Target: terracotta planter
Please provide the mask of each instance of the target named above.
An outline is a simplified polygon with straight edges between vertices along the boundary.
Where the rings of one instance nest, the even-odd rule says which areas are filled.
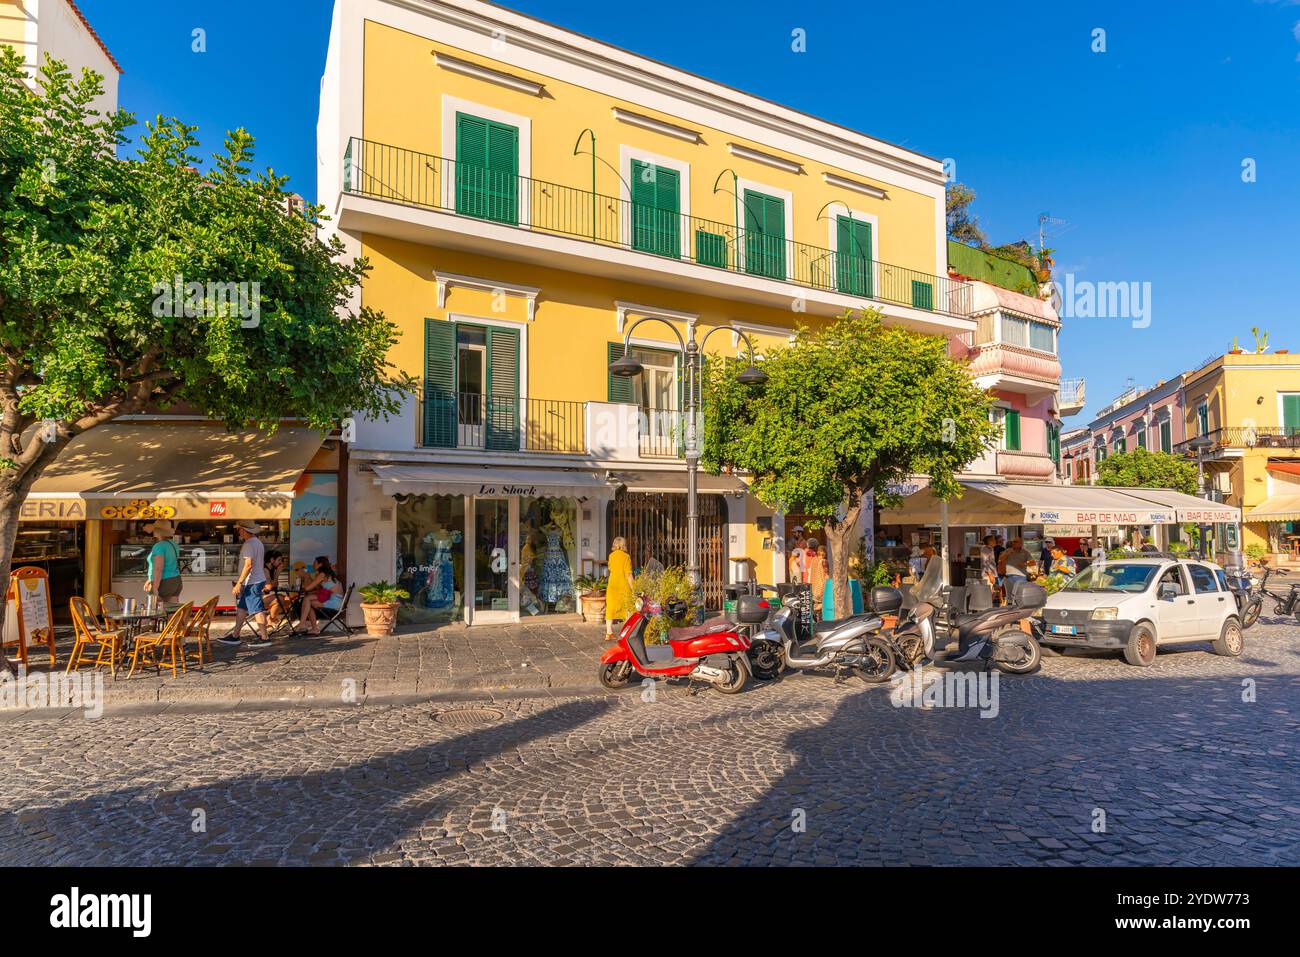
[[[584,594],[579,597],[581,614],[584,621],[588,622],[592,621],[603,622],[606,608],[606,597],[604,593],[598,594]]]
[[[399,603],[370,603],[362,602],[360,606],[362,610],[367,634],[374,636],[387,636],[392,634],[395,628]]]

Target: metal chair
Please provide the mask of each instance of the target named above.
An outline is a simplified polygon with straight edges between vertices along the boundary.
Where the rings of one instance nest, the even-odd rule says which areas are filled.
[[[354,630],[346,621],[346,616],[355,585],[349,585],[339,608],[330,612],[330,616],[326,619],[318,616],[329,609],[318,609],[317,613],[320,626],[318,636],[322,636],[331,628],[346,636],[351,636]]]

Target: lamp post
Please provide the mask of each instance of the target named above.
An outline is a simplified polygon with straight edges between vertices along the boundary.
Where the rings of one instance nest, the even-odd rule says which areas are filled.
[[[697,475],[700,452],[698,425],[702,416],[702,348],[714,333],[725,330],[733,333],[745,341],[750,365],[738,375],[736,380],[746,385],[758,385],[767,381],[767,375],[755,366],[752,342],[743,330],[729,325],[712,327],[697,344],[693,323],[689,325],[686,338],[671,322],[656,316],[644,316],[629,326],[625,332],[623,355],[608,366],[612,375],[629,378],[642,373],[643,365],[631,353],[632,332],[644,321],[658,321],[669,327],[677,339],[685,377],[686,422],[685,437],[685,456],[687,469],[688,539],[687,574],[693,589],[698,593],[701,586],[698,552],[698,498]]]
[[[1198,473],[1198,495],[1208,500],[1210,498],[1208,489],[1205,482],[1205,475],[1203,466],[1204,454],[1213,444],[1208,436],[1202,435],[1190,440],[1188,447],[1195,450]],[[1206,544],[1206,525],[1202,522],[1198,526],[1200,537],[1202,559],[1207,551]]]

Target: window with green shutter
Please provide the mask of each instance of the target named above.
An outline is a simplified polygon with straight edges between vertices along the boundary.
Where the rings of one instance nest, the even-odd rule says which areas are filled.
[[[1289,393],[1282,396],[1282,425],[1287,436],[1300,434],[1300,393]]]
[[[1021,413],[1017,410],[1005,408],[1002,412],[1003,436],[1003,449],[1010,451],[1019,451],[1021,447]]]
[[[1160,450],[1167,453],[1172,452],[1172,443],[1171,422],[1167,420],[1160,423],[1159,429],[1160,437]]]
[[[911,298],[913,307],[928,310],[933,310],[934,291],[933,284],[913,279],[911,283]]]
[[[457,213],[498,222],[518,224],[518,204],[519,132],[516,127],[462,113],[456,113],[455,206]]]
[[[751,190],[745,190],[743,197],[745,233],[745,270],[748,273],[782,280],[786,279],[786,248],[784,199]]]
[[[631,162],[632,248],[658,255],[681,258],[680,177],[679,171],[634,159]]]
[[[872,223],[854,219],[848,216],[838,216],[836,222],[836,284],[839,291],[852,295],[870,297],[872,293]]]
[[[1061,463],[1060,430],[1058,426],[1050,424],[1047,427],[1048,451],[1049,456],[1059,467]]]
[[[426,320],[425,333],[425,361],[422,443],[429,447],[454,447],[457,443],[457,410],[456,323],[431,318]]]
[[[617,376],[607,371],[607,393],[608,401],[612,403],[633,403],[635,399],[635,392],[632,377]],[[625,352],[622,342],[609,342],[607,352],[607,367],[623,357]]]
[[[724,235],[703,230],[696,230],[696,260],[699,264],[723,268],[728,268],[728,258],[727,241]]]
[[[1145,427],[1136,433],[1137,435],[1137,447],[1144,450],[1147,450],[1147,436]]]
[[[1209,409],[1207,403],[1200,403],[1197,408],[1197,416],[1199,432],[1198,434],[1202,436],[1208,435],[1209,431]]]
[[[485,445],[490,450],[519,450],[520,386],[519,332],[515,329],[493,327],[487,330],[488,379],[487,384],[486,436]]]

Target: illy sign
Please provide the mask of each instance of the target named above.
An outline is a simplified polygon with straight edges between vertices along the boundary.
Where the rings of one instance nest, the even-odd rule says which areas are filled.
[[[227,507],[225,502],[214,502],[216,501],[210,503],[209,510],[210,517],[224,517],[227,513]]]

